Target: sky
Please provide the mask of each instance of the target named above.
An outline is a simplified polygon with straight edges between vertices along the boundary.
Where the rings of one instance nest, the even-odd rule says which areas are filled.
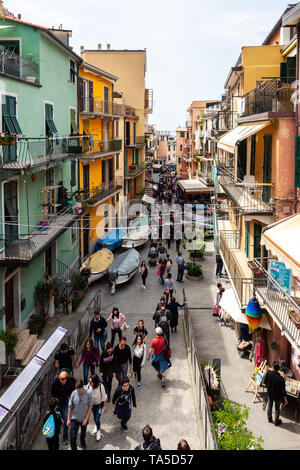
[[[147,49],[147,64],[146,87],[154,90],[154,112],[149,118],[149,123],[155,125],[158,130],[174,132],[179,125],[185,125],[189,105],[195,100],[219,100],[224,90],[224,83],[231,67],[235,65],[243,46],[261,45],[286,8],[288,3],[281,0],[252,0],[248,2],[237,0],[76,0],[52,0],[48,2],[37,0],[5,0],[3,5],[16,15],[20,12],[23,20],[49,27],[62,25],[64,29],[71,29],[73,33],[71,44],[79,55],[81,44],[87,49],[97,49],[99,43],[105,50],[108,43],[112,49]]]

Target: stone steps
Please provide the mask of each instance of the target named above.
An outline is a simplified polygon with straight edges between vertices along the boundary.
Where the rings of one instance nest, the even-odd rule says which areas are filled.
[[[36,342],[30,350],[27,356],[22,360],[22,364],[23,366],[27,366],[28,364],[33,358],[41,348],[44,344],[45,341],[43,340],[37,340]]]
[[[38,340],[38,336],[34,334],[30,334],[28,329],[19,332],[19,341],[15,351],[16,356],[16,360],[21,361],[22,366],[26,366],[35,355],[37,351],[41,348],[44,343],[44,340]]]

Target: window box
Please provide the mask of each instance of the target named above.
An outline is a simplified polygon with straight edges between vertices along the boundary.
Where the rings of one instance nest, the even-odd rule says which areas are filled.
[[[8,139],[1,139],[0,137],[0,145],[3,146],[12,146],[16,144],[16,139],[12,139],[6,140]]]
[[[300,329],[300,314],[294,310],[288,310],[288,314],[291,320],[295,325],[298,328],[296,329]]]

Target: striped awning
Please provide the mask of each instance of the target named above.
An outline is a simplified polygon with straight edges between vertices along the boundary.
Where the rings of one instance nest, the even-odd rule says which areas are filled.
[[[241,141],[255,134],[264,128],[272,124],[270,120],[266,121],[257,122],[250,124],[243,124],[238,126],[221,137],[217,144],[218,148],[227,151],[231,153],[235,153],[235,146]]]

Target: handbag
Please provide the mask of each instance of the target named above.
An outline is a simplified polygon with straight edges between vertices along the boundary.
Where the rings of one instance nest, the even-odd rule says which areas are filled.
[[[164,290],[164,295],[169,295],[169,290],[167,289]]]
[[[124,331],[129,328],[129,326],[126,322],[126,320],[120,328],[123,332]]]
[[[213,316],[215,316],[219,317],[220,315],[220,306],[217,306],[217,305],[213,307]]]

